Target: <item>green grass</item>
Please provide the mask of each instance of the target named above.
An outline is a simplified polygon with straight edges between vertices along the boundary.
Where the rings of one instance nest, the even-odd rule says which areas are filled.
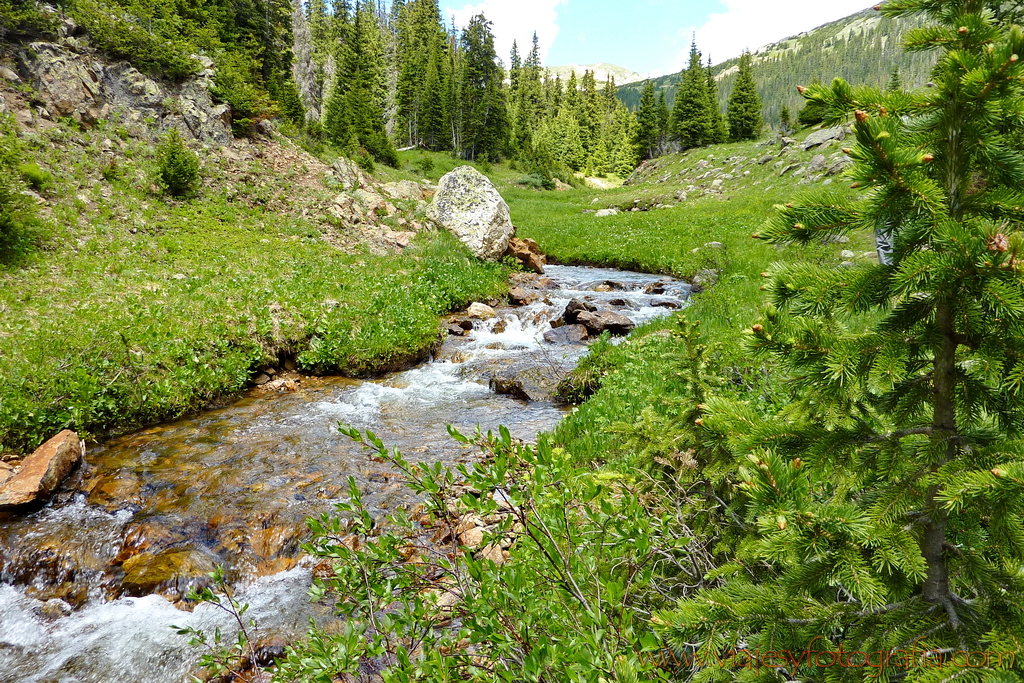
[[[727,380],[720,390],[743,393],[753,400],[770,400],[782,388],[778,376],[749,356],[743,341],[768,300],[761,274],[782,263],[811,262],[839,265],[844,250],[854,251],[862,262],[874,244],[869,234],[854,236],[849,243],[800,247],[778,247],[753,238],[777,203],[783,203],[811,187],[799,177],[779,176],[773,165],[751,163],[766,152],[752,143],[719,146],[659,159],[628,186],[608,191],[582,189],[559,193],[503,187],[521,236],[536,238],[543,251],[563,263],[611,266],[690,279],[705,270],[716,270],[718,283],[693,297],[692,305],[683,313],[638,329],[628,341],[617,346],[597,346],[575,374],[576,383],[599,390],[559,425],[555,438],[577,461],[627,467],[638,465],[638,443],[655,444],[694,404],[691,378],[680,368],[685,339],[673,335],[679,316],[697,322],[704,343],[718,345],[711,364]],[[696,166],[706,160],[709,168],[734,168],[723,160],[746,157],[734,179],[724,181],[722,194],[701,195],[701,186],[709,189],[714,177],[698,180],[705,170]],[[612,217],[597,218],[583,210],[674,202],[674,195],[694,184],[685,201],[668,208],[625,213]],[[790,160],[806,162],[817,152],[792,151]],[[721,249],[704,246],[711,241],[723,244]],[[845,188],[840,176],[831,185]]]
[[[507,289],[507,272],[502,266],[478,262],[448,233],[423,232],[403,254],[344,253],[324,238],[344,228],[302,217],[298,205],[271,211],[296,194],[288,175],[258,174],[240,178],[217,176],[216,159],[205,160],[206,186],[198,199],[185,202],[170,201],[152,190],[152,148],[128,138],[117,158],[119,173],[103,175],[107,163],[99,146],[112,129],[84,133],[61,128],[27,140],[28,157],[53,175],[52,200],[44,209],[50,231],[40,250],[23,265],[0,271],[0,444],[5,450],[26,451],[63,428],[73,428],[89,436],[122,431],[194,411],[243,389],[257,370],[294,357],[306,371],[364,376],[397,367],[423,356],[441,338],[438,316],[475,300],[493,298]]]

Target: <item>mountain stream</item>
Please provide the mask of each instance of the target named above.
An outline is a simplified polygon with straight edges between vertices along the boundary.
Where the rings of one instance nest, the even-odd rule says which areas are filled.
[[[545,289],[529,291],[539,300],[523,307],[500,307],[494,320],[481,321],[465,336],[449,336],[434,361],[372,382],[337,378],[300,378],[297,392],[264,394],[254,391],[231,406],[117,438],[88,452],[84,463],[46,507],[26,516],[0,515],[0,683],[105,683],[109,681],[187,681],[198,657],[170,625],[232,631],[228,616],[208,604],[187,612],[175,607],[189,589],[220,564],[262,631],[285,641],[305,635],[311,617],[321,623],[332,618],[327,607],[309,604],[310,562],[298,547],[307,537],[304,519],[328,512],[346,495],[348,478],[354,476],[370,509],[377,514],[414,502],[395,475],[338,432],[338,423],[375,431],[386,444],[399,447],[411,461],[471,462],[475,453],[450,439],[444,426],[451,423],[464,433],[506,425],[514,435],[527,441],[554,427],[566,410],[550,400],[550,390],[587,350],[584,344],[549,344],[542,337],[572,298],[579,298],[642,323],[682,307],[689,294],[688,284],[662,277],[595,268],[549,266]],[[512,372],[532,400],[491,392],[490,377]]]

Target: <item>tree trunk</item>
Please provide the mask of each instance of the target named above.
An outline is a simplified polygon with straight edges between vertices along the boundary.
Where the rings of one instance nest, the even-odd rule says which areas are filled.
[[[947,301],[942,301],[936,307],[936,327],[943,340],[934,360],[933,386],[935,394],[933,428],[933,439],[941,446],[943,455],[931,465],[933,474],[956,457],[956,443],[954,439],[957,433],[954,393],[957,343],[955,337],[952,305]],[[947,604],[950,598],[949,573],[945,557],[946,529],[948,514],[937,499],[941,489],[936,484],[927,491],[926,506],[927,521],[921,542],[921,549],[927,565],[927,575],[922,591],[923,600],[935,604]]]

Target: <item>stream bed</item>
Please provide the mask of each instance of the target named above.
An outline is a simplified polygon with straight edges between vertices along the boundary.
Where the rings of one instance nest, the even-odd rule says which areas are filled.
[[[297,378],[297,391],[270,394],[254,391],[230,406],[118,438],[88,452],[83,465],[45,508],[23,517],[0,516],[0,683],[98,683],[110,681],[187,681],[198,657],[171,625],[231,631],[227,616],[207,604],[185,612],[174,605],[220,564],[264,632],[286,641],[306,633],[310,619],[330,620],[328,608],[309,604],[310,563],[298,546],[308,538],[304,519],[330,512],[346,496],[349,476],[355,478],[371,511],[384,515],[393,507],[415,503],[394,473],[338,432],[339,423],[373,431],[412,461],[471,462],[476,453],[447,437],[448,423],[465,433],[506,425],[514,436],[530,441],[556,425],[566,411],[550,399],[550,390],[587,350],[584,344],[552,344],[542,337],[575,297],[643,323],[684,306],[690,286],[669,278],[603,269],[549,265],[545,280],[534,279],[533,304],[498,308],[496,318],[479,322],[464,336],[449,336],[434,361],[372,382],[337,378]],[[518,398],[491,391],[494,376],[516,377],[524,387]]]

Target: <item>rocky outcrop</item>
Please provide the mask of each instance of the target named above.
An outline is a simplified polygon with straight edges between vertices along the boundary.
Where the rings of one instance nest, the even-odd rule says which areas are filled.
[[[88,125],[117,114],[122,125],[132,127],[141,135],[148,135],[150,121],[155,122],[160,129],[176,128],[203,143],[227,145],[232,139],[229,105],[214,105],[209,90],[214,74],[213,61],[199,57],[203,72],[181,83],[152,80],[124,61],[107,66],[85,51],[79,52],[54,43],[37,42],[18,52],[18,65],[23,79],[33,86],[38,99],[42,104],[41,115],[45,118],[69,117]]]
[[[433,220],[456,236],[481,260],[497,261],[506,253],[510,240],[515,233],[508,206],[487,178],[471,166],[461,166],[442,177],[436,194],[427,212]]]
[[[83,456],[84,446],[75,433],[69,430],[65,430],[45,443],[31,455],[23,461],[19,470],[0,485],[0,510],[11,510],[45,501],[80,462]]]

